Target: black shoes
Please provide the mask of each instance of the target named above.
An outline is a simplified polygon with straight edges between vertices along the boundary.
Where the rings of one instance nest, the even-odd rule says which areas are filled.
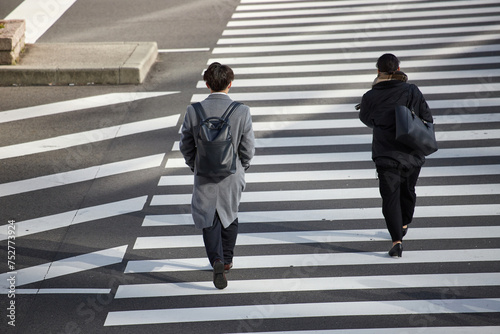
[[[389,252],[389,255],[393,257],[402,257],[402,255],[403,247],[401,243],[398,243],[394,245]]]
[[[389,255],[393,257],[402,257],[402,253],[403,249],[402,243],[398,243],[394,245],[389,252]],[[402,231],[402,235],[403,237],[407,234],[408,230],[408,225],[405,229],[403,226]]]
[[[223,289],[227,287],[227,281],[224,270],[224,263],[220,260],[216,260],[213,265],[213,280],[214,286],[218,289]]]

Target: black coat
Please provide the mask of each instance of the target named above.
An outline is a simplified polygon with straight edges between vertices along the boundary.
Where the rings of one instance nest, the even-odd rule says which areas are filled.
[[[373,129],[372,154],[372,159],[376,162],[386,160],[389,158],[397,161],[402,165],[409,168],[413,166],[419,167],[423,165],[425,161],[424,155],[411,149],[403,144],[396,141],[395,108],[396,105],[407,105],[410,91],[410,100],[416,114],[420,117],[429,122],[433,122],[431,111],[422,94],[416,85],[410,84],[399,80],[381,81],[374,85],[371,90],[364,94],[362,99],[359,117],[364,124]]]

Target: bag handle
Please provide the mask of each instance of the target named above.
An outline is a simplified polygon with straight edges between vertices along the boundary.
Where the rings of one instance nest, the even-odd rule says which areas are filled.
[[[411,84],[409,84],[408,91],[408,100],[407,105],[410,110],[414,113],[414,104],[412,103],[413,101],[413,85]]]
[[[409,84],[408,89],[403,91],[399,97],[396,101],[396,102],[399,101],[405,92],[408,92],[408,98],[406,104],[405,104],[408,109],[414,114],[413,109],[414,109],[410,102],[411,102],[412,98],[411,98],[413,94],[411,94],[412,90],[412,86],[413,85]]]
[[[414,119],[416,118],[420,119],[427,128],[431,127],[429,126],[427,121],[417,115],[416,114],[414,110],[414,105],[411,103],[409,102],[413,100],[413,86],[414,85],[410,84],[408,90],[409,98],[407,104],[408,109],[411,111],[411,114]]]

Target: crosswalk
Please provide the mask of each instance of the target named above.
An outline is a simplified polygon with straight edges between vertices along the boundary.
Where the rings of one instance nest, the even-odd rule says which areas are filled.
[[[498,98],[499,28],[500,6],[494,1],[379,1],[338,1],[242,0],[212,54],[212,60],[231,65],[237,75],[230,96],[251,106],[258,153],[248,174],[239,216],[241,227],[234,266],[229,273],[229,286],[220,292],[213,288],[201,236],[188,228],[193,225],[189,210],[192,179],[175,142],[157,191],[148,204],[157,211],[145,217],[142,226],[152,234],[137,237],[132,251],[139,259],[128,261],[124,274],[144,279],[136,284],[120,285],[114,299],[133,302],[134,308],[124,303],[106,316],[105,327],[163,325],[167,332],[181,327],[187,332],[226,333],[258,332],[263,333],[493,333],[498,331],[500,232],[498,228],[500,183]],[[388,236],[381,213],[379,195],[370,153],[371,133],[358,119],[353,108],[374,78],[374,60],[384,52],[396,53],[411,81],[419,85],[434,113],[440,150],[428,158],[417,188],[419,200],[403,258],[397,261],[387,256]],[[207,95],[201,80],[191,101],[199,101]],[[485,272],[463,269],[469,264],[495,266]],[[160,279],[145,279],[148,274]]]
[[[193,177],[180,154],[178,140],[164,152],[141,151],[95,162],[72,164],[67,161],[64,168],[47,168],[22,180],[2,179],[0,199],[16,198],[38,192],[61,190],[82,203],[72,186],[117,178],[126,179],[157,168],[162,171],[154,194],[128,190],[119,195],[108,193],[71,210],[41,209],[42,214],[15,221],[17,241],[86,224],[105,225],[111,218],[142,217],[141,232],[108,247],[79,249],[49,263],[42,258],[16,270],[18,295],[75,295],[114,294],[103,322],[103,330],[137,333],[153,329],[168,333],[286,333],[290,334],[447,333],[498,333],[500,329],[500,107],[500,4],[495,0],[458,1],[388,0],[373,2],[366,0],[241,0],[207,63],[217,61],[231,66],[237,76],[229,95],[251,107],[257,151],[247,177],[239,215],[240,226],[234,266],[228,274],[229,284],[225,290],[214,290],[200,232],[193,228],[190,206]],[[390,239],[381,213],[378,185],[371,157],[371,132],[358,119],[354,108],[375,77],[375,60],[384,52],[392,52],[402,60],[401,67],[424,94],[434,114],[440,150],[428,158],[417,186],[418,199],[414,222],[406,236],[404,256],[396,260],[387,255]],[[18,139],[0,147],[0,160],[49,155],[122,139],[129,146],[128,138],[166,129],[177,131],[182,115],[176,112],[169,116],[137,119],[123,123],[112,118],[98,126],[26,141]],[[49,119],[72,113],[99,112],[150,99],[175,97],[176,92],[152,92],[144,93],[114,93],[1,112],[0,126]],[[117,288],[99,284],[58,284],[56,279],[123,263],[123,275]],[[208,92],[200,80],[190,101],[203,100]],[[0,289],[6,294],[10,272],[1,272]],[[8,225],[0,225],[0,243],[8,240]],[[80,151],[86,157],[99,149]]]
[[[44,233],[48,235],[55,231],[84,224],[93,223],[142,211],[148,199],[147,193],[115,200],[105,200],[97,204],[80,206],[79,198],[68,192],[67,187],[113,177],[122,178],[162,167],[165,152],[91,165],[86,162],[88,156],[98,154],[97,146],[112,140],[126,139],[133,136],[139,136],[146,133],[176,127],[181,114],[174,115],[103,127],[99,125],[115,122],[109,118],[104,117],[97,127],[83,132],[76,132],[33,140],[29,132],[24,136],[19,136],[18,142],[0,147],[0,160],[5,161],[18,159],[22,164],[23,158],[43,155],[52,152],[58,153],[48,168],[41,165],[36,177],[4,182],[0,185],[0,200],[2,200],[2,215],[5,219],[9,218],[14,223],[0,226],[0,241],[5,242],[15,236],[15,241],[11,244],[21,254],[29,252],[30,247],[24,242],[26,238]],[[31,265],[25,265],[20,260],[14,269],[0,274],[0,292],[5,295],[9,290],[7,278],[16,275],[16,294],[109,294],[111,289],[98,286],[83,289],[82,286],[41,288],[39,284],[44,281],[121,263],[125,256],[128,245],[124,244],[108,248],[93,250],[87,253],[47,262],[43,258]],[[148,99],[165,97],[178,92],[133,93],[107,94],[0,112],[0,124],[7,126],[21,124],[32,120],[57,122],[57,117],[68,113],[87,112],[87,110],[98,110],[104,113],[114,108],[127,108],[128,104]],[[54,199],[38,197],[36,203],[31,202],[23,197],[37,192],[42,193],[55,191],[72,196],[74,210],[65,211],[18,220],[14,215],[11,219],[6,214],[8,204],[18,201],[20,209],[28,211],[31,205],[52,207]],[[74,153],[71,160],[65,159],[65,151]],[[19,177],[2,172],[2,178]],[[70,168],[73,166],[81,166],[84,168]],[[22,211],[21,216],[30,215]]]

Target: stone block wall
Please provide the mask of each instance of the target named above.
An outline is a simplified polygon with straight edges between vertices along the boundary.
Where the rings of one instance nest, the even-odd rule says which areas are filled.
[[[25,44],[25,35],[26,25],[24,20],[0,20],[0,65],[14,65],[19,61],[21,52],[24,50]]]

